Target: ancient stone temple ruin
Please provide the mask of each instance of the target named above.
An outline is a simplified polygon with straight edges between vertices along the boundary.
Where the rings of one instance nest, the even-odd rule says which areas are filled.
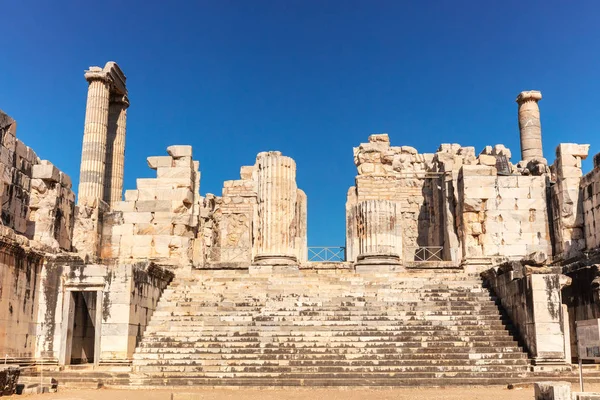
[[[482,384],[531,381],[543,376],[576,379],[570,363],[577,358],[575,322],[600,317],[600,155],[594,157],[594,170],[584,175],[581,162],[588,156],[589,145],[559,143],[552,166],[543,155],[538,91],[521,92],[517,98],[522,160],[512,161],[512,151],[499,143],[482,149],[443,143],[435,153],[420,153],[414,147],[393,145],[387,134],[374,134],[354,149],[355,179],[347,194],[344,258],[310,257],[307,239],[307,196],[296,184],[296,161],[277,151],[260,152],[252,165],[241,167],[239,178],[224,182],[221,195],[201,194],[200,155],[184,144],[169,146],[165,154],[147,158],[157,177],[137,179],[135,188],[123,188],[128,94],[124,72],[113,62],[85,71],[88,91],[77,202],[68,176],[16,138],[16,121],[0,112],[2,224],[0,228],[0,352],[10,364],[22,367],[20,381],[56,378],[64,385],[96,384],[141,386],[186,385],[304,385],[309,386]]]

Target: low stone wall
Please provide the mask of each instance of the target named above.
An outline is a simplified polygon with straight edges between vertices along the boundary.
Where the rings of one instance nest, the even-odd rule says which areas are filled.
[[[568,350],[565,346],[565,336],[564,327],[568,322],[568,315],[563,311],[561,295],[561,288],[570,282],[566,276],[560,274],[560,268],[536,267],[523,266],[520,262],[509,262],[481,273],[485,283],[500,300],[502,306],[519,332],[521,338],[528,350],[536,365],[551,364],[563,364],[570,363],[570,358]]]

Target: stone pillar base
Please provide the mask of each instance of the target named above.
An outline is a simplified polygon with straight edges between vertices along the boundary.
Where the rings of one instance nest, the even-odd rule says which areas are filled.
[[[364,253],[366,254],[361,254],[357,257],[357,261],[356,265],[399,265],[401,264],[399,255],[393,254],[386,254],[368,253]]]
[[[293,265],[297,265],[298,263],[296,256],[290,255],[282,255],[266,254],[262,255],[260,254],[254,257],[253,265],[283,266]]]

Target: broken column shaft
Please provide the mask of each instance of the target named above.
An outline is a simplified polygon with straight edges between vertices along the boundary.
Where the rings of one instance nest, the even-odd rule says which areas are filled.
[[[356,210],[359,244],[359,252],[357,260],[357,264],[399,264],[402,245],[402,239],[398,224],[397,203],[387,200],[366,200],[360,202],[355,206]]]
[[[284,156],[279,152],[262,152],[257,155],[258,177],[258,224],[257,253],[254,259],[255,264],[270,265],[291,265],[297,263],[297,255],[294,244],[294,233],[291,228],[294,222],[297,192],[296,177],[296,164],[292,158]]]
[[[543,154],[540,115],[538,101],[543,97],[540,91],[524,91],[519,94],[516,100],[518,104],[518,114],[520,134],[522,160],[526,161],[534,159],[543,159]]]

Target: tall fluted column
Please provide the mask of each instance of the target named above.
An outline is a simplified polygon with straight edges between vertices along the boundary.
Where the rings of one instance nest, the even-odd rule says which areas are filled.
[[[543,97],[540,91],[524,91],[519,94],[516,100],[518,104],[518,114],[520,134],[522,160],[527,161],[533,159],[539,159],[543,158],[543,154],[541,130],[540,114],[538,102]]]
[[[78,202],[85,198],[103,199],[106,149],[108,124],[110,89],[109,76],[98,67],[92,67],[85,75],[85,79],[89,82],[83,140]]]
[[[124,162],[126,131],[126,123],[127,109],[129,105],[127,97],[119,94],[112,96],[109,107],[108,129],[106,157],[106,164],[104,184],[104,201],[112,207],[116,203],[122,200],[124,169]]]
[[[402,239],[398,222],[399,217],[396,203],[388,200],[367,200],[359,202],[356,206],[356,210],[359,245],[359,253],[357,259],[357,264],[399,264],[402,245]]]
[[[280,152],[262,152],[257,155],[258,177],[258,222],[257,253],[254,259],[254,264],[271,265],[289,265],[297,263],[297,258],[294,243],[294,233],[292,229],[295,213],[297,192],[296,177],[296,164],[290,157],[282,156]]]

